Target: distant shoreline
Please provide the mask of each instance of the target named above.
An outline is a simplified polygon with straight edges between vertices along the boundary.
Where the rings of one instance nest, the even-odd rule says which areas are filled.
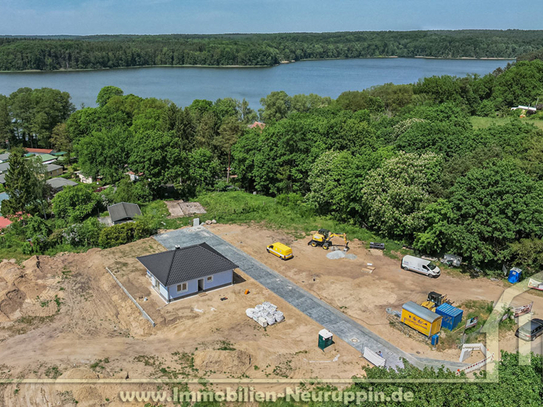
[[[227,69],[252,68],[270,68],[300,62],[324,61],[335,60],[342,60],[395,59],[425,59],[448,60],[494,60],[515,61],[515,58],[483,57],[482,58],[468,57],[450,58],[426,56],[403,57],[395,56],[381,56],[383,57],[361,58],[327,58],[303,59],[296,61],[281,61],[280,63],[272,65],[148,65],[124,67],[106,68],[58,69],[60,70],[33,70],[11,71],[0,71],[1,74],[39,73],[64,73],[83,72],[106,71],[110,71],[128,69],[170,68],[176,69],[183,68],[198,68]]]

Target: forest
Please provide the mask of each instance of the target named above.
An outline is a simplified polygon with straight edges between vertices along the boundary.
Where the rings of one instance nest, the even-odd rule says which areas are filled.
[[[118,35],[39,37],[0,37],[0,71],[98,69],[149,66],[181,66],[185,65],[222,66],[272,66],[285,61],[297,61],[310,59],[400,57],[471,58],[530,58],[533,53],[543,48],[543,31],[499,30],[460,30],[456,31],[405,31],[310,33],[244,34],[202,35]]]
[[[271,198],[269,207],[243,203],[224,217],[269,221],[273,218],[296,216],[307,219],[327,219],[351,227],[355,235],[365,230],[384,240],[411,247],[418,253],[438,255],[449,252],[461,255],[469,265],[491,276],[500,274],[503,266],[522,266],[527,276],[543,267],[543,110],[525,117],[523,110],[510,110],[513,105],[534,105],[543,98],[543,60],[520,61],[507,68],[484,76],[429,77],[409,85],[386,84],[361,91],[346,91],[335,100],[317,95],[289,95],[281,91],[273,92],[261,100],[262,108],[256,113],[243,101],[227,98],[215,101],[197,100],[184,109],[168,101],[125,94],[115,86],[104,87],[97,96],[97,107],[74,110],[67,94],[56,90],[22,88],[8,96],[0,96],[0,136],[11,153],[5,188],[10,198],[2,203],[2,214],[31,213],[0,237],[0,249],[33,253],[113,246],[153,233],[165,220],[156,201],[165,197],[210,200],[209,191],[239,190]],[[115,188],[94,192],[96,185],[78,185],[51,196],[32,160],[24,160],[22,147],[48,147],[67,152],[65,177],[73,177],[76,170]],[[139,203],[149,208],[135,225],[103,229],[96,217],[110,204],[125,201]],[[128,171],[143,175],[133,183],[126,175]],[[256,120],[264,121],[265,127],[249,126]],[[227,167],[234,177],[227,179]]]

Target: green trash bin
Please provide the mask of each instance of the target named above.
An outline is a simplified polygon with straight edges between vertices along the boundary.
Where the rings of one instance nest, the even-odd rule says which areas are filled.
[[[327,330],[326,329],[322,329],[319,333],[318,346],[320,349],[324,351],[324,349],[330,346],[334,343],[333,340],[333,334]]]

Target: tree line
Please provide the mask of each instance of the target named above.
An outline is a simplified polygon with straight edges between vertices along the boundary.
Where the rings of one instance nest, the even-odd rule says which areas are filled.
[[[121,89],[111,86],[103,88],[98,95],[96,108],[84,108],[71,113],[69,103],[57,106],[60,114],[46,131],[30,136],[40,146],[50,144],[77,157],[76,169],[106,184],[114,184],[118,188],[102,193],[104,202],[126,201],[146,203],[170,193],[188,200],[203,191],[227,189],[229,169],[235,175],[234,184],[239,188],[293,202],[295,207],[344,222],[368,228],[384,237],[404,243],[423,253],[434,254],[452,252],[492,275],[505,264],[516,264],[533,271],[543,265],[543,208],[541,204],[543,191],[543,131],[534,125],[543,117],[541,112],[520,120],[510,106],[543,100],[543,61],[520,61],[507,69],[483,76],[449,77],[430,77],[409,85],[386,84],[361,91],[346,91],[335,100],[317,95],[289,95],[281,91],[273,92],[261,100],[262,108],[256,113],[246,102],[228,98],[215,101],[195,100],[189,107],[181,108],[168,101],[123,94]],[[45,210],[54,218],[62,218],[59,228],[84,221],[105,208],[98,204],[76,220],[55,208],[54,204]],[[8,204],[11,212],[43,210],[43,199],[35,187],[19,205]],[[21,125],[10,110],[14,100],[29,91],[19,91],[7,97],[8,129],[13,135]],[[497,115],[511,120],[485,128],[473,128],[472,116],[486,117],[492,122]],[[33,124],[42,113],[37,107],[27,120]],[[128,171],[141,175],[137,182],[128,182]],[[248,126],[257,119],[264,120],[265,128]],[[29,146],[29,139],[14,137],[15,141]]]
[[[296,61],[308,59],[341,58],[369,58],[393,56],[401,57],[480,58],[515,58],[520,55],[534,52],[543,48],[543,31],[497,30],[462,30],[458,31],[406,31],[310,33],[253,34],[195,35],[157,35],[151,36],[123,35],[74,37],[0,37],[0,71],[84,69],[96,69],[163,65],[167,66],[198,65],[227,66],[231,65],[252,66],[272,66],[284,61]]]

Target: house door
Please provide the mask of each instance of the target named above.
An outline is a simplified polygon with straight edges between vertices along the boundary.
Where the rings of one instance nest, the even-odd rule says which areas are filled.
[[[198,282],[198,291],[203,291],[204,289],[204,279],[199,279]]]

